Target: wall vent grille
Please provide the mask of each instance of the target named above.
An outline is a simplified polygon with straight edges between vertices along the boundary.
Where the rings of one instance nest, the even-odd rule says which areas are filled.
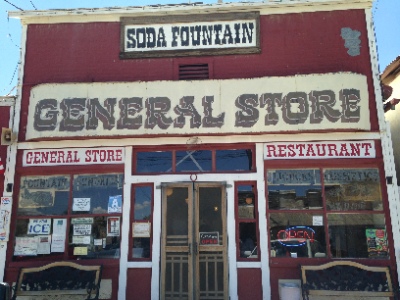
[[[209,68],[208,64],[195,64],[191,65],[180,65],[179,68],[179,80],[196,80],[209,79]]]

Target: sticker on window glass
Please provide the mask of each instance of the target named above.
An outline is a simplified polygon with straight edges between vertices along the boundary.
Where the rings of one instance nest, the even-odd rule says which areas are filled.
[[[122,195],[119,195],[115,196],[110,196],[109,198],[108,209],[108,213],[121,213],[122,211]]]
[[[29,221],[27,234],[43,235],[47,235],[50,234],[51,224],[51,219],[30,219]]]
[[[323,217],[321,216],[315,216],[314,214],[313,219],[313,226],[323,226]]]
[[[90,198],[73,198],[73,208],[72,206],[73,211],[90,211]]]

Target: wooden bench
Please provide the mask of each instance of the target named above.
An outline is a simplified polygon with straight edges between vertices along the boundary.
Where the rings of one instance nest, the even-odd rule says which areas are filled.
[[[367,266],[351,261],[337,261],[315,266],[307,265],[301,265],[301,284],[303,299],[384,299],[397,298],[397,292],[393,288],[391,276],[389,267],[373,267]]]
[[[17,297],[25,298],[29,295],[29,299],[34,298],[42,299],[46,298],[69,299],[98,299],[101,277],[102,265],[86,266],[80,265],[75,263],[62,261],[52,263],[39,267],[24,267],[20,269],[17,281],[13,290],[13,300],[17,299]]]

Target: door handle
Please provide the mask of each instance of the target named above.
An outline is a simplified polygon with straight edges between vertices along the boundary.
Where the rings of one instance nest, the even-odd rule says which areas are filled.
[[[188,255],[191,255],[192,253],[192,245],[190,242],[188,245]]]
[[[197,256],[198,252],[198,244],[196,241],[194,244],[194,252]]]

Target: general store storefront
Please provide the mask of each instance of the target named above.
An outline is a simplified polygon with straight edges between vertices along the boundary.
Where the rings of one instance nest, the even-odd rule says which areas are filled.
[[[6,257],[5,281],[14,281],[20,265],[38,266],[50,261],[71,260],[84,264],[103,264],[101,299],[278,299],[279,283],[299,280],[298,263],[318,264],[339,259],[350,259],[374,266],[389,265],[397,271],[398,227],[394,172],[388,167],[393,159],[389,150],[382,109],[376,102],[381,99],[370,56],[374,53],[368,25],[370,2],[352,3],[344,9],[338,4],[328,11],[316,1],[311,12],[309,5],[298,3],[294,12],[283,4],[185,5],[173,7],[115,9],[111,11],[73,11],[66,15],[63,11],[15,13],[24,22],[26,37],[24,75],[19,111],[20,123],[13,129],[20,134],[17,149],[12,211]],[[321,35],[319,24],[328,18],[323,28],[330,48],[317,42],[313,53],[307,54],[303,47]],[[288,32],[295,22],[298,32],[309,32],[307,36],[292,36],[290,49],[282,53],[283,32]],[[211,35],[221,40],[212,39],[197,44],[195,35],[204,36],[205,28],[215,28]],[[354,33],[360,47],[349,46],[339,32]],[[51,47],[39,46],[44,39],[50,41]],[[36,68],[41,58],[46,68]],[[167,49],[175,43],[180,49]],[[301,62],[298,51],[304,49]]]

